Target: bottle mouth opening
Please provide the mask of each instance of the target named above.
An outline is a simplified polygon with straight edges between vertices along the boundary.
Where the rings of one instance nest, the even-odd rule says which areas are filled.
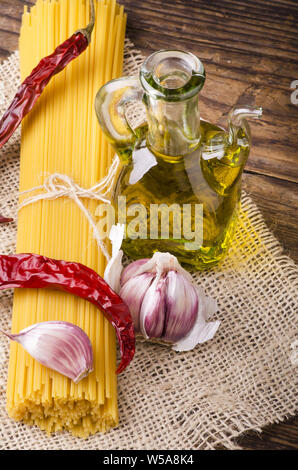
[[[199,92],[204,85],[205,77],[205,72],[203,64],[196,56],[191,53],[177,50],[161,50],[148,57],[141,68],[140,73],[140,81],[146,93],[152,95],[156,98],[163,99],[167,101],[181,101],[190,98]]]

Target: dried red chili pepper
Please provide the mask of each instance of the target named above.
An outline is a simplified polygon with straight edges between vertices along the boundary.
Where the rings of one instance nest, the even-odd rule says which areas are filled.
[[[121,355],[121,362],[117,369],[116,373],[122,372],[128,365],[133,358],[135,350],[135,339],[134,328],[131,315],[127,306],[123,301],[95,271],[80,263],[57,260],[34,254],[16,254],[14,255],[0,255],[0,290],[7,288],[52,288],[61,290],[78,296],[90,302],[100,309],[111,324],[115,328],[119,343]]]
[[[5,223],[11,222],[14,220],[11,218],[7,218],[3,216],[0,214],[0,224]]]
[[[37,66],[20,86],[11,104],[0,121],[0,148],[6,143],[17,128],[23,119],[31,110],[44,89],[52,77],[63,70],[70,62],[81,54],[88,46],[91,39],[91,35],[95,22],[95,12],[93,0],[89,0],[91,9],[91,21],[87,27],[76,32],[68,39],[56,48],[52,54],[42,59]]]

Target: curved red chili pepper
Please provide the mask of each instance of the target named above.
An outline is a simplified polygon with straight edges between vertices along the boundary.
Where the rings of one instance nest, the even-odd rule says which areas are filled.
[[[6,143],[17,128],[23,119],[31,110],[47,84],[48,84],[52,77],[62,71],[71,61],[77,57],[88,47],[95,21],[95,13],[93,0],[90,0],[91,12],[91,21],[87,27],[75,33],[68,39],[56,48],[52,54],[42,59],[39,63],[21,85],[18,90],[11,104],[3,116],[0,122],[0,148]]]
[[[7,288],[52,288],[61,290],[78,296],[90,302],[102,311],[105,316],[115,329],[119,343],[121,355],[121,362],[117,369],[116,373],[120,373],[126,368],[133,358],[135,350],[135,338],[133,322],[130,312],[127,306],[123,301],[95,271],[80,263],[52,259],[41,255],[31,254],[16,254],[12,255],[0,255],[0,290]]]

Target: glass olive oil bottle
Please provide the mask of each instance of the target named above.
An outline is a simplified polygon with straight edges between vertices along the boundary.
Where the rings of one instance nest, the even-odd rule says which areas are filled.
[[[114,80],[101,87],[96,98],[96,112],[101,125],[123,163],[114,188],[113,201],[117,215],[117,221],[126,225],[125,238],[121,247],[127,255],[134,259],[151,257],[155,251],[171,252],[185,266],[195,271],[213,266],[223,258],[231,244],[235,230],[241,195],[241,175],[249,154],[250,144],[250,133],[246,118],[262,116],[260,107],[233,108],[228,116],[229,132],[199,118],[199,93],[205,82],[204,67],[198,58],[188,52],[167,50],[157,52],[149,57],[141,67],[140,76]],[[134,130],[126,118],[126,104],[138,100],[144,100],[148,120]]]

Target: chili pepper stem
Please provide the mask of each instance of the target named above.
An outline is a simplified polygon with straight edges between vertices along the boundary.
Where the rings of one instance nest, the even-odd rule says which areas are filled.
[[[90,21],[88,25],[84,28],[83,29],[79,29],[76,33],[80,33],[84,35],[87,38],[88,44],[90,43],[91,39],[92,32],[94,28],[95,24],[95,11],[94,0],[89,0],[90,6]]]

